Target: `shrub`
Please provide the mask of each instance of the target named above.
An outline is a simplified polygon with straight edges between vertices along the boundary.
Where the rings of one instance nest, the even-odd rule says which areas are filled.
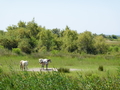
[[[12,48],[12,52],[13,52],[17,54],[21,54],[21,49],[19,48]]]
[[[98,68],[99,71],[103,71],[104,69],[102,65],[101,64]]]
[[[69,73],[71,71],[67,68],[60,68],[59,67],[58,72]]]
[[[115,52],[118,52],[119,51],[119,47],[117,46],[115,46],[114,49]]]

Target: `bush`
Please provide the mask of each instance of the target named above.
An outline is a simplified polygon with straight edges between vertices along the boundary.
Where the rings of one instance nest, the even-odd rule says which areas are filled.
[[[13,52],[17,54],[21,54],[21,49],[19,48],[12,48],[12,52]]]
[[[102,65],[98,67],[99,72],[100,71],[103,71],[104,70]]]
[[[119,47],[117,46],[115,46],[114,49],[115,52],[118,52],[119,51]]]
[[[67,68],[60,68],[59,67],[58,72],[69,73],[71,71]]]

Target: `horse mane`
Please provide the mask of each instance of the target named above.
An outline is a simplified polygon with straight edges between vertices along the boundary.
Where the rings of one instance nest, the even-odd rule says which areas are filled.
[[[48,59],[47,62],[51,62],[51,59]]]

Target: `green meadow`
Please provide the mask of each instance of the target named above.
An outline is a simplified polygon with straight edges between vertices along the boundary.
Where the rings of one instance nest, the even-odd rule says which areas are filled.
[[[68,56],[58,57],[51,56],[45,57],[50,59],[53,61],[49,64],[49,68],[59,68],[63,67],[61,68],[76,69],[80,69],[80,72],[96,71],[97,73],[99,66],[103,66],[103,72],[107,72],[107,71],[111,72],[112,75],[112,72],[116,72],[118,67],[119,67],[120,63],[120,61],[119,63],[120,59],[119,56],[105,55],[81,55],[83,56],[79,56],[73,57],[70,56],[66,57]],[[19,65],[20,60],[28,60],[29,63],[28,68],[28,69],[33,68],[41,68],[41,66],[38,61],[39,58],[35,58],[28,55],[29,56],[1,56],[0,58],[0,62],[1,66],[4,71],[5,72],[9,71],[10,66],[13,69],[20,70]]]
[[[49,68],[55,68],[60,69],[58,68],[74,69],[80,69],[76,71],[71,71],[67,73],[63,72],[54,72],[56,71],[50,72],[43,72],[37,71],[39,72],[27,71],[21,71],[19,67],[19,61],[22,60],[28,60],[29,62],[28,69],[33,68],[41,68],[41,67],[38,61],[39,58],[35,57],[34,57],[31,55],[21,56],[17,55],[9,56],[1,56],[0,59],[0,90],[23,90],[21,89],[30,90],[75,90],[119,90],[120,86],[119,87],[120,77],[120,59],[118,55],[87,55],[89,54],[78,56],[80,55],[76,55],[76,56],[72,54],[65,56],[56,56],[52,54],[51,55],[45,56],[45,58],[49,58],[53,61],[49,64]],[[103,70],[101,70],[97,69],[101,66],[102,66]]]

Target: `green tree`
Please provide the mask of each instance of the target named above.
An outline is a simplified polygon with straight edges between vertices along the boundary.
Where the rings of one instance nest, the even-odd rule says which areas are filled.
[[[3,30],[0,30],[0,35],[3,35],[1,36],[5,35],[5,32]]]
[[[62,50],[69,52],[74,52],[77,48],[77,44],[76,43],[77,37],[78,35],[76,31],[72,30],[70,30],[70,29],[67,25],[66,27],[62,34],[62,42],[63,42],[62,46]]]
[[[105,43],[106,41],[105,37],[104,39],[103,36],[97,36],[94,38],[94,42],[95,52],[96,54],[100,53],[98,54],[103,54],[107,52],[108,48],[107,44]]]
[[[9,26],[5,29],[8,31],[12,30],[16,30],[18,27],[15,25],[11,25],[13,26]]]
[[[28,54],[30,54],[32,50],[31,51],[31,46],[29,42],[30,42],[30,40],[26,38],[22,39],[18,44],[18,48],[20,48],[22,52],[24,52]]]
[[[77,42],[78,48],[78,52],[83,52],[91,54],[94,52],[93,42],[94,44],[93,38],[94,38],[92,33],[90,31],[86,31],[84,32],[80,34],[79,34]]]
[[[26,23],[21,21],[18,22],[18,27],[22,27],[25,28],[26,27]]]
[[[112,35],[113,40],[114,39],[117,39],[117,36],[116,35]]]
[[[56,29],[52,29],[52,33],[57,35],[59,38],[61,36],[60,29],[54,28]]]
[[[5,35],[5,36],[9,37],[17,42],[16,43],[16,44],[14,46],[13,45],[11,40],[7,39],[5,39],[5,41],[7,40],[7,42],[11,42],[7,45],[7,43],[5,42],[2,40],[2,44],[4,42],[4,46],[7,48],[12,49],[12,47],[14,48],[19,47],[20,47],[23,52],[28,53],[30,53],[35,50],[33,49],[35,48],[37,43],[36,44],[37,38],[36,39],[37,35],[39,32],[37,22],[36,24],[33,18],[33,20],[27,23],[27,26],[25,22],[19,21],[18,24],[18,28],[15,24],[14,26],[12,25],[13,26],[8,26],[7,30],[8,28],[8,30]],[[28,43],[28,47],[23,45],[25,44],[24,43],[26,40],[26,46]],[[14,47],[16,45],[18,46]],[[19,46],[18,44],[19,41]],[[12,45],[11,47],[10,45],[11,45]],[[27,49],[24,49],[25,48]]]
[[[10,50],[12,50],[12,48],[17,48],[18,42],[18,41],[10,37],[4,37],[0,39],[0,45],[1,45]]]
[[[30,36],[32,36],[36,38],[36,37],[38,33],[39,32],[37,23],[35,23],[34,18],[33,20],[27,23],[27,28],[29,32]]]
[[[53,37],[54,37],[53,33],[49,30],[43,30],[38,34],[39,36],[39,40],[38,47],[39,49],[43,47],[46,47],[46,51],[50,51],[52,47],[53,45],[54,47],[54,41],[53,43],[54,39]]]
[[[102,37],[106,38],[108,37],[104,34],[100,34],[100,36],[104,36]]]
[[[8,36],[17,40],[18,41],[22,40],[22,39],[26,38],[30,39],[29,31],[25,28],[16,28],[18,29],[13,30],[15,31],[11,30],[5,34],[7,35],[5,36]]]

